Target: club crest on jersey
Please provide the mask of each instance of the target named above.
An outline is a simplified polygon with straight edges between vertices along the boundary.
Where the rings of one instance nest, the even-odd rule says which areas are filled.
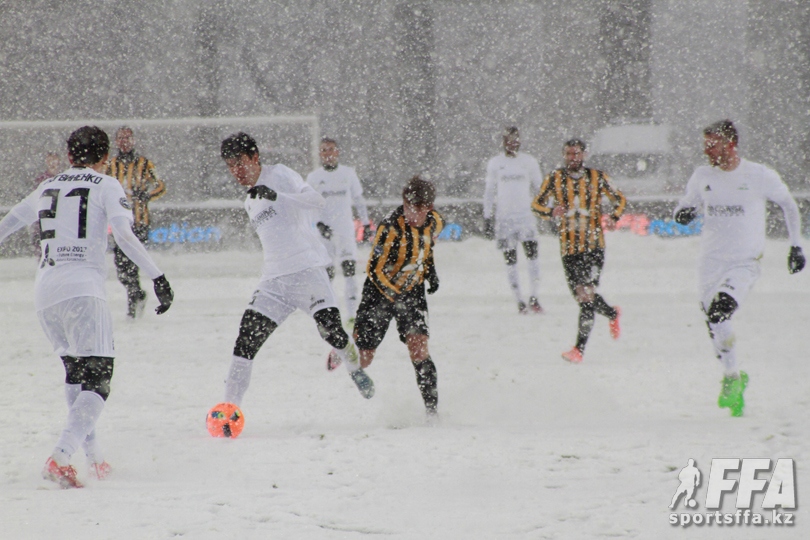
[[[132,206],[131,204],[126,197],[119,199],[119,203],[120,203],[122,207],[128,210],[132,210]]]

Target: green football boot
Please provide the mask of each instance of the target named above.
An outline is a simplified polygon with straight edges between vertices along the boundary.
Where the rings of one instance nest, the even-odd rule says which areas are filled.
[[[721,392],[718,398],[718,406],[721,408],[729,408],[732,417],[742,417],[745,404],[743,395],[748,383],[748,376],[746,372],[741,371],[738,377],[733,377],[727,376],[723,378]]]

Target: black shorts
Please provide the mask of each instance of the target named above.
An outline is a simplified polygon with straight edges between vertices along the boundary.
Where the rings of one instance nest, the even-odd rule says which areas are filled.
[[[589,285],[598,286],[601,272],[604,264],[604,249],[596,249],[591,251],[563,256],[562,260],[567,282],[572,294],[576,296],[576,287]]]
[[[400,339],[403,343],[407,343],[407,336],[412,334],[429,336],[428,325],[428,308],[423,284],[416,285],[413,289],[401,295],[393,302],[384,296],[370,280],[367,278],[363,286],[362,297],[356,316],[354,329],[357,347],[362,350],[374,350],[379,346],[387,332],[391,319],[395,319]]]

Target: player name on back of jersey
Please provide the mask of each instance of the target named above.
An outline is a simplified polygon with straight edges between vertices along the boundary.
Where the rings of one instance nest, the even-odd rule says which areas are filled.
[[[47,181],[47,183],[58,182],[90,182],[94,184],[98,184],[102,181],[101,177],[95,174],[86,172],[84,173],[67,175],[69,174],[60,174]]]

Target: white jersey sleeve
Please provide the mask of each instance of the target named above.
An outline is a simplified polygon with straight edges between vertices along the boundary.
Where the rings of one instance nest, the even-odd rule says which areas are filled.
[[[277,199],[273,201],[259,198],[246,198],[245,207],[251,222],[262,244],[264,259],[262,279],[267,280],[283,275],[294,273],[308,268],[327,265],[330,261],[328,254],[321,243],[313,222],[313,211],[321,208],[325,200],[294,171],[283,165],[275,165],[263,168],[257,185],[264,185],[277,192]]]
[[[497,178],[495,172],[495,168],[494,159],[489,159],[486,172],[483,208],[483,215],[484,219],[489,219],[492,217],[497,187]]]
[[[537,159],[532,158],[530,166],[530,179],[532,190],[532,195],[535,196],[538,194],[543,182],[543,175],[542,170],[540,164]]]
[[[770,169],[766,169],[770,174],[766,175],[765,180],[764,193],[767,198],[780,206],[784,214],[790,242],[794,246],[801,246],[801,221],[799,209],[787,186],[776,172]]]
[[[132,230],[132,220],[124,216],[119,215],[110,219],[110,225],[117,245],[149,278],[153,280],[163,274],[149,255],[143,245]]]
[[[353,205],[356,210],[362,225],[369,224],[368,212],[363,193],[363,189],[358,176],[353,169],[350,178],[350,191]]]
[[[702,205],[702,199],[698,184],[699,184],[698,171],[695,171],[688,181],[685,195],[680,200],[673,213],[674,216],[681,210],[687,208],[695,208],[701,214],[703,210]]]
[[[291,169],[282,165],[274,165],[273,172],[275,177],[274,186],[269,186],[277,192],[279,198],[287,199],[291,203],[306,208],[316,210],[322,208],[325,203],[323,197],[314,190],[311,186],[306,183],[300,175]],[[261,177],[257,184],[262,184]]]

